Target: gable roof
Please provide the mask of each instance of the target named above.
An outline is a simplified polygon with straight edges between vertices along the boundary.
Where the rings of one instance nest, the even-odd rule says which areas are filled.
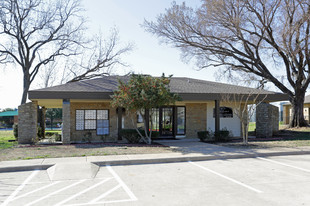
[[[281,101],[289,99],[285,94],[239,86],[215,82],[182,77],[172,77],[170,84],[170,92],[177,93],[182,97],[183,100],[210,100],[221,99],[223,94],[236,94],[240,95],[245,94],[261,94],[267,96],[266,101]],[[118,89],[118,80],[126,82],[130,79],[130,76],[105,76],[99,78],[76,82],[67,83],[62,85],[29,91],[29,99],[100,99],[110,99],[110,95],[112,95],[114,91]]]

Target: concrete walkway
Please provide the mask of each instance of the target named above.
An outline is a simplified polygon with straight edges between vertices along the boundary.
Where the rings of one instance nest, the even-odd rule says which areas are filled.
[[[4,161],[0,162],[0,172],[24,171],[38,169],[47,169],[55,165],[66,165],[79,164],[91,163],[99,166],[108,165],[144,164],[192,161],[206,160],[225,159],[244,158],[270,156],[295,155],[310,154],[310,147],[294,148],[283,148],[261,149],[236,149],[210,144],[199,142],[199,139],[185,139],[183,140],[163,140],[157,141],[161,144],[169,146],[176,149],[176,152],[171,153],[151,154],[127,155],[94,156],[84,157],[55,158],[11,161]],[[87,169],[90,166],[86,166]]]

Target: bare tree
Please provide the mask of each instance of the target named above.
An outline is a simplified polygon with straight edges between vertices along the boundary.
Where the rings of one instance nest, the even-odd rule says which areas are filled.
[[[73,82],[82,80],[89,79],[99,76],[106,75],[110,75],[114,67],[119,65],[124,66],[128,65],[122,61],[121,57],[131,51],[133,46],[130,42],[125,45],[121,45],[118,30],[114,28],[111,30],[111,34],[108,38],[104,38],[100,31],[97,36],[94,37],[92,43],[94,44],[88,49],[84,51],[86,51],[83,55],[79,64],[74,67],[71,67],[70,71],[73,76],[73,78],[67,82]]]
[[[62,56],[70,56],[78,54],[78,50],[84,42],[83,35],[85,20],[81,13],[83,10],[80,4],[80,0],[25,0],[21,1],[17,0],[2,0],[0,3],[0,64],[15,64],[22,68],[23,74],[23,93],[21,103],[25,103],[27,99],[27,94],[31,84],[34,80],[42,66],[47,64]]]
[[[43,67],[39,73],[40,78],[41,82],[40,81],[39,86],[43,87],[47,87],[52,86],[56,84],[62,84],[67,82],[71,82],[84,80],[94,78],[100,76],[106,75],[110,75],[113,71],[115,66],[128,66],[121,58],[132,50],[134,44],[130,43],[122,44],[119,37],[119,31],[115,28],[113,28],[110,34],[107,38],[100,32],[94,37],[89,41],[88,45],[84,47],[82,54],[75,56],[71,58],[66,57],[62,58]]]
[[[232,109],[234,114],[235,115],[240,119],[241,125],[241,132],[243,140],[243,142],[246,146],[248,143],[248,131],[249,123],[256,111],[256,106],[260,104],[266,99],[267,95],[263,94],[263,90],[259,91],[259,90],[254,91],[256,92],[253,91],[247,94],[226,94],[222,95],[222,102],[229,103],[227,104],[232,105]]]
[[[293,115],[289,126],[304,126],[308,125],[303,116],[303,105],[305,94],[310,82],[310,58],[309,43],[310,21],[310,4],[309,0],[259,0],[255,1],[249,0],[203,0],[200,8],[196,9],[190,8],[184,4],[178,5],[174,2],[171,7],[165,13],[158,16],[156,22],[145,21],[144,26],[146,30],[160,37],[163,41],[181,49],[183,56],[190,58],[195,57],[199,66],[203,68],[223,66],[227,71],[235,71],[247,74],[252,74],[272,83],[288,96],[293,108]],[[284,75],[283,83],[278,75]]]
[[[57,78],[56,74],[58,73],[57,62],[54,61],[45,66],[43,66],[38,74],[40,78],[42,81],[40,85],[39,86],[43,88],[49,87],[54,85],[55,82]]]

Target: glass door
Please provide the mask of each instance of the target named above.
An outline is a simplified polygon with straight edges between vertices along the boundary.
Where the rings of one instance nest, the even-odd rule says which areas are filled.
[[[174,120],[173,115],[173,108],[171,107],[165,107],[161,108],[161,125],[160,123],[161,136],[173,136],[174,134],[173,124]]]

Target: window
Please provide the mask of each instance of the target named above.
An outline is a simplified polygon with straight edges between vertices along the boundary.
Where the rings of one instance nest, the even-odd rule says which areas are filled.
[[[76,110],[76,130],[84,130],[84,110]]]
[[[177,135],[185,135],[186,124],[185,119],[186,119],[185,114],[185,107],[177,107]]]
[[[149,127],[151,127],[151,125],[152,125],[152,131],[160,132],[159,131],[159,108],[152,108],[150,112],[150,116],[152,116],[152,118],[153,119],[149,118]],[[151,124],[151,120],[152,122],[152,124]]]
[[[109,134],[109,119],[108,110],[97,110],[97,135],[105,135]]]
[[[97,130],[97,135],[105,135],[109,134],[109,111],[107,110],[76,110],[76,130]]]
[[[92,130],[96,129],[96,110],[85,110],[85,130]]]

